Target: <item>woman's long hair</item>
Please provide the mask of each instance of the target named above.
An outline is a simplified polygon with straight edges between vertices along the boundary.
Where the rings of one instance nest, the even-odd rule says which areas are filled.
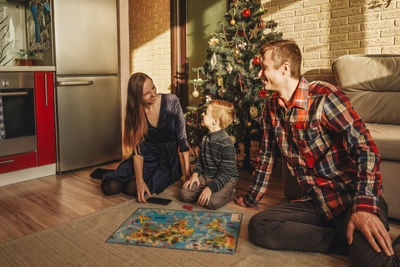
[[[148,128],[145,112],[144,105],[142,101],[143,90],[143,86],[146,79],[151,79],[149,76],[143,73],[134,73],[129,80],[127,92],[126,114],[124,127],[123,144],[123,151],[124,157],[129,157],[133,152],[138,155],[138,145],[143,141],[146,134],[147,134]]]

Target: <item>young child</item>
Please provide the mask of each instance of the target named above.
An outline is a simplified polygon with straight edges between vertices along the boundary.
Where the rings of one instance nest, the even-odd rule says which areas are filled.
[[[221,100],[213,100],[209,104],[203,117],[203,124],[210,132],[203,137],[199,151],[199,155],[196,166],[193,171],[193,175],[184,184],[180,192],[180,199],[185,202],[194,202],[197,200],[198,204],[210,209],[217,209],[223,206],[233,199],[235,191],[235,185],[238,179],[236,152],[235,148],[230,137],[224,129],[232,123],[234,116],[234,107],[231,103]]]

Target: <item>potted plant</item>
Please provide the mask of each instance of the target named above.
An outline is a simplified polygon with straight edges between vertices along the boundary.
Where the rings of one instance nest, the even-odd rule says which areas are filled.
[[[23,66],[31,66],[33,65],[33,61],[38,60],[40,60],[39,59],[35,52],[33,51],[22,49],[20,49],[19,54],[18,52],[19,57],[15,58],[16,61],[16,65]]]

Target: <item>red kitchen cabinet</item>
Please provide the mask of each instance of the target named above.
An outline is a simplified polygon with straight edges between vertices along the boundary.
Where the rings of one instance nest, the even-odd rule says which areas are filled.
[[[53,72],[35,72],[35,101],[37,148],[37,165],[40,166],[48,164],[55,163],[55,134],[54,111],[54,101],[53,78]]]
[[[32,152],[30,153],[26,153],[17,155],[2,157],[0,159],[0,173],[4,173],[21,169],[29,168],[37,166],[36,165],[36,152]]]

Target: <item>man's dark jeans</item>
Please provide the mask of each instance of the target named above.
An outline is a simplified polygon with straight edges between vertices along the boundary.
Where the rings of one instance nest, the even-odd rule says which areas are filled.
[[[328,253],[349,254],[352,266],[400,266],[400,242],[394,245],[395,256],[387,257],[382,250],[381,254],[375,252],[361,232],[357,230],[354,232],[353,243],[350,247],[347,243],[346,233],[348,220],[351,214],[351,209],[332,220],[328,221],[322,219],[317,213],[311,200],[306,202],[297,202],[282,204],[261,212],[253,216],[249,222],[248,231],[250,241],[255,244],[269,249],[292,250]],[[387,229],[389,228],[387,220],[387,206],[382,196],[379,201],[380,205],[380,212],[379,216],[382,222]]]

